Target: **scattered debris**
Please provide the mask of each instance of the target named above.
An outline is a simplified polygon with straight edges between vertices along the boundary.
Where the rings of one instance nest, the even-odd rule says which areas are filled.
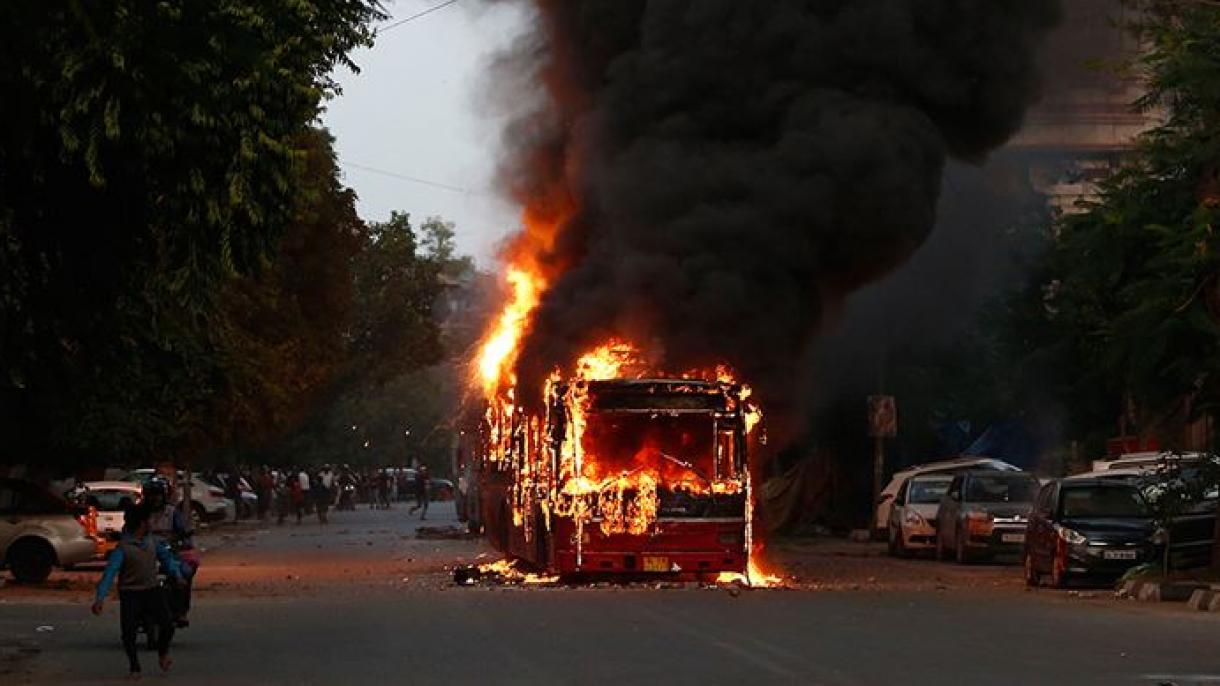
[[[419,527],[416,532],[415,537],[419,539],[430,540],[474,540],[481,537],[477,534],[472,534],[467,527],[455,526],[448,526],[432,527]]]

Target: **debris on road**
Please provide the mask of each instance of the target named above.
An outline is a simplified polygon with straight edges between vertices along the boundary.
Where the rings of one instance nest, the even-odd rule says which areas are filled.
[[[440,526],[436,527],[418,527],[415,536],[418,539],[431,540],[476,540],[481,537],[477,534],[472,534],[467,527],[461,526]]]

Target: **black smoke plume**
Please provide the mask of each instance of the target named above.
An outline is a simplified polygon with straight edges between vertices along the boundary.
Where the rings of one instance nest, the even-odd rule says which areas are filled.
[[[977,163],[1016,131],[1038,90],[1035,49],[1059,16],[1059,0],[504,0],[531,4],[538,28],[504,61],[506,82],[546,87],[538,106],[519,114],[508,129],[504,180],[521,202],[564,220],[558,238],[540,257],[562,275],[547,294],[527,338],[517,371],[526,388],[538,388],[540,376],[611,334],[653,345],[671,370],[727,361],[758,387],[768,407],[785,409],[803,393],[796,373],[821,322],[850,292],[895,268],[923,243],[934,224],[943,168],[949,156]]]

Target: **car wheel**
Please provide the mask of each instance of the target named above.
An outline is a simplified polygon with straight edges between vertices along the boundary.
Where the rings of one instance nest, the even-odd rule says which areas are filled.
[[[205,518],[205,513],[202,505],[196,503],[192,503],[191,510],[191,518],[190,516],[192,530],[197,530],[204,524]]]
[[[41,583],[49,577],[55,562],[54,552],[50,545],[41,540],[28,539],[16,542],[8,551],[7,562],[16,580],[22,583]]]
[[[1026,550],[1024,557],[1024,572],[1025,582],[1028,587],[1039,587],[1041,580],[1040,575],[1036,568],[1032,553]]]
[[[892,526],[887,529],[887,551],[890,556],[894,557],[898,557],[898,546],[897,542],[898,536]]]

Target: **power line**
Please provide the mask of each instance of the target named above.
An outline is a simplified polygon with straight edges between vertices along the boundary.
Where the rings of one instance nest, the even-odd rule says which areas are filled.
[[[468,195],[476,194],[469,189],[424,179],[386,170],[376,168],[340,159],[339,161],[342,166],[350,167],[371,173],[377,174],[419,184]]]
[[[446,1],[397,21],[376,30],[377,35],[383,34],[391,30],[435,12],[455,4],[459,0],[446,0]]]

